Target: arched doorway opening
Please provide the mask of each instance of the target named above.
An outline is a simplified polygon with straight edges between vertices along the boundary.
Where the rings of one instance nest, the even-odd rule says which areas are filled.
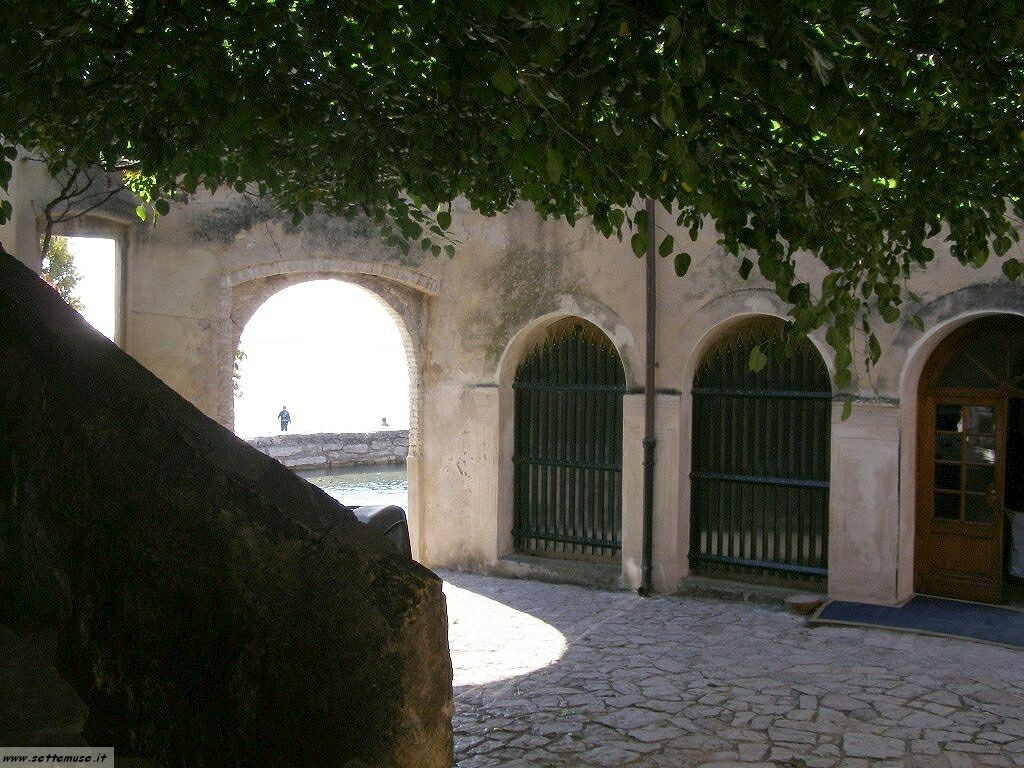
[[[1013,535],[1024,536],[1024,523],[1017,523],[1017,515],[1024,512],[1024,317],[1001,315],[977,319],[955,330],[932,352],[921,375],[918,394],[917,500],[915,534],[915,591],[987,603],[1024,598],[1024,563],[1014,563],[1014,548],[1024,549]]]
[[[245,323],[237,345],[234,412],[236,432],[348,505],[396,504],[408,510],[408,484],[405,466],[411,410],[410,373],[413,368],[396,314],[377,295],[355,284],[333,279],[295,280],[285,285],[269,285]],[[286,425],[279,417],[286,409],[290,418]]]
[[[559,558],[617,561],[622,552],[622,402],[626,388],[625,370],[614,344],[596,325],[575,317],[558,321],[549,326],[544,337],[520,361],[514,377],[513,541],[516,552]]]
[[[693,380],[690,567],[696,573],[763,580],[824,580],[827,576],[832,390],[826,364],[812,342],[804,338],[784,352],[785,322],[775,317],[759,316],[738,320],[707,349],[700,362]],[[768,351],[768,361],[760,371],[752,371],[748,362],[755,346]]]

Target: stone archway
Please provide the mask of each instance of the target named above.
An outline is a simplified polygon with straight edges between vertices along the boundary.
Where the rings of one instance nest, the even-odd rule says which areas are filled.
[[[402,337],[409,363],[410,387],[410,453],[420,446],[419,421],[421,394],[422,353],[426,318],[426,299],[440,292],[440,281],[432,275],[396,265],[315,259],[271,262],[230,272],[222,278],[219,329],[217,334],[218,380],[217,422],[232,429],[234,420],[231,387],[233,357],[245,325],[255,312],[269,297],[290,286],[314,280],[337,279],[366,288],[380,300],[396,322]]]
[[[387,264],[325,259],[301,259],[265,263],[233,271],[222,276],[220,307],[216,345],[218,379],[216,417],[218,422],[230,429],[234,427],[234,400],[232,384],[234,357],[245,325],[268,298],[290,286],[317,280],[338,280],[364,287],[379,300],[394,320],[401,336],[407,357],[409,376],[409,449],[406,463],[409,495],[408,510],[414,557],[419,557],[421,536],[422,503],[419,463],[423,437],[420,422],[422,399],[422,369],[428,298],[440,292],[440,280],[434,276],[410,268]]]
[[[687,406],[690,413],[690,569],[700,573],[730,577],[738,575],[759,580],[824,580],[828,574],[830,449],[833,392],[826,362],[811,340],[799,339],[784,357],[770,351],[763,369],[753,372],[747,363],[754,347],[781,347],[787,322],[772,315],[753,314],[727,322],[704,347],[697,361]]]
[[[1005,570],[1004,547],[1008,532],[1004,509],[1021,509],[1021,412],[1024,401],[1024,319],[1014,314],[997,314],[970,321],[945,336],[929,357],[919,379],[914,562],[916,592],[987,602],[999,602],[1003,599]]]
[[[952,334],[972,321],[995,315],[1011,315],[1024,316],[1024,287],[1011,283],[998,282],[969,286],[939,297],[922,307],[918,313],[926,329],[922,332],[909,323],[901,327],[885,355],[879,368],[879,381],[898,392],[899,414],[899,463],[898,518],[895,522],[898,544],[893,553],[898,564],[894,601],[906,599],[914,593],[918,489],[915,481],[919,463],[918,448],[918,425],[920,417],[918,395],[924,369],[933,352]]]

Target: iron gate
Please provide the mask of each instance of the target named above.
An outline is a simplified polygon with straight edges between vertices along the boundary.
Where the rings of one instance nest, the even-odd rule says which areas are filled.
[[[513,534],[516,551],[550,556],[615,558],[621,550],[621,487],[622,399],[625,388],[624,370],[614,346],[598,328],[580,321],[554,329],[549,339],[530,352],[520,364],[515,375],[514,522]]]
[[[816,348],[804,338],[787,357],[770,352],[767,366],[756,374],[748,366],[754,345],[779,349],[784,328],[782,322],[760,317],[756,322],[749,322],[708,351],[695,377],[693,392],[693,453],[690,567],[698,571],[724,571],[817,579],[827,575],[830,432],[832,394],[828,373]]]

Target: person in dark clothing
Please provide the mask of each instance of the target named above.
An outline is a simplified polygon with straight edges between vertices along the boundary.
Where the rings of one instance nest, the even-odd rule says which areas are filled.
[[[290,414],[286,406],[283,405],[278,417],[280,424],[280,428],[282,432],[287,432],[291,419]]]

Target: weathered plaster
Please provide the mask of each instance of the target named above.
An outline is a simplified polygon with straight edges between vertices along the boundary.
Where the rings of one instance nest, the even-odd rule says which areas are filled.
[[[452,216],[459,249],[454,259],[406,255],[386,245],[366,223],[314,216],[295,226],[275,211],[256,208],[233,193],[196,196],[153,224],[131,227],[125,243],[125,349],[209,415],[230,423],[232,354],[244,323],[267,296],[294,282],[324,278],[348,280],[372,291],[393,313],[406,341],[413,395],[409,464],[411,533],[419,556],[428,564],[486,569],[510,550],[512,375],[522,354],[552,321],[568,316],[582,317],[600,327],[618,348],[631,390],[639,396],[645,367],[644,262],[633,257],[627,243],[601,237],[584,220],[575,227],[539,218],[527,204],[488,219],[458,201]],[[834,422],[832,452],[833,587],[840,592],[886,602],[904,595],[912,582],[916,379],[930,348],[972,313],[1023,311],[1024,289],[1001,278],[999,258],[974,271],[944,256],[945,243],[936,240],[937,259],[927,270],[914,272],[908,286],[923,298],[922,307],[908,307],[899,324],[874,321],[884,354],[869,376],[859,359],[850,393],[856,400],[850,422]],[[739,318],[759,314],[785,318],[788,309],[766,282],[753,275],[746,282],[735,275],[736,260],[723,253],[712,225],[704,228],[695,242],[662,211],[658,220],[694,256],[689,274],[679,280],[669,259],[657,260],[658,358],[655,362],[658,411],[655,584],[668,590],[686,575],[689,526],[690,406],[693,374],[704,351]],[[636,406],[629,406],[624,422],[624,463],[637,467],[642,446],[636,435]],[[13,194],[30,204],[45,194],[30,172],[21,169]],[[812,260],[799,260],[800,276],[818,286],[824,268]],[[832,352],[819,333],[811,337],[832,373]],[[7,225],[0,238],[33,239]],[[922,335],[908,321],[916,310],[927,329]],[[627,515],[635,515],[636,488],[625,498]],[[636,567],[628,553],[623,569]]]

